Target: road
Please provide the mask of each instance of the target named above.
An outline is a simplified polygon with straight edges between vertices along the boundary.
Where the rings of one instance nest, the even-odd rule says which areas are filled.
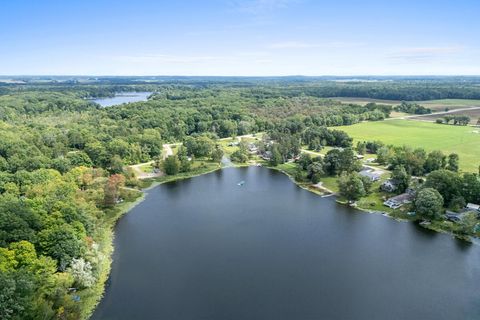
[[[150,161],[148,162],[142,163],[129,166],[134,172],[138,179],[142,180],[152,178],[159,177],[163,175],[163,172],[159,171],[160,172],[145,172],[140,168],[143,166],[150,165],[154,163],[154,161]],[[172,146],[178,145],[181,143],[175,143],[171,144],[163,144],[163,148],[162,157],[163,160],[169,156],[174,154],[173,153]]]
[[[465,111],[474,110],[480,109],[480,106],[471,106],[473,107],[468,107],[464,108],[454,109],[446,111],[430,113],[430,114],[415,115],[401,116],[402,117],[387,118],[384,120],[390,120],[407,119],[421,117],[436,115],[443,115]]]

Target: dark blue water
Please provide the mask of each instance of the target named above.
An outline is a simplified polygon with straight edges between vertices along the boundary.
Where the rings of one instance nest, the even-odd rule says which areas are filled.
[[[120,220],[116,228],[115,250],[110,283],[93,319],[236,320],[270,319],[274,320],[353,319],[480,319],[480,248],[457,241],[446,235],[431,233],[411,223],[398,222],[382,216],[362,213],[336,204],[333,198],[322,198],[295,186],[285,175],[263,168],[240,168],[231,168],[187,180],[162,185],[150,190],[145,200]],[[244,186],[236,185],[244,179]]]
[[[142,101],[146,101],[147,99],[151,94],[151,92],[122,92],[124,93],[119,93],[117,94],[113,97],[94,99],[92,101],[97,103],[101,105],[103,107],[108,107],[125,103],[128,103]]]

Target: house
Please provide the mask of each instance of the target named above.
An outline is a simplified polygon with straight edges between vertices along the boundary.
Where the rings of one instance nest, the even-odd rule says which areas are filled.
[[[404,193],[388,199],[384,202],[384,205],[392,209],[397,209],[399,208],[405,204],[411,203],[413,199],[414,195],[412,192],[407,192],[405,193]]]
[[[381,184],[380,188],[382,191],[389,192],[393,192],[397,189],[397,185],[395,180],[393,179],[389,179],[387,180]]]
[[[267,161],[271,160],[272,155],[271,151],[266,151],[261,155],[262,159],[263,159]]]
[[[258,147],[253,143],[249,143],[247,147],[248,151],[251,153],[257,153],[258,151]]]
[[[379,171],[371,169],[365,169],[359,172],[360,175],[368,178],[373,182],[378,181],[383,173],[382,171]]]
[[[457,222],[461,221],[461,215],[458,213],[451,211],[447,210],[445,215],[446,219],[453,222]]]
[[[472,210],[475,211],[480,212],[480,205],[471,203],[469,203],[466,205],[466,209],[468,210]]]

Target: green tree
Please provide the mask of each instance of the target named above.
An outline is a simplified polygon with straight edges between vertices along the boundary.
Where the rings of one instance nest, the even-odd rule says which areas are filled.
[[[174,175],[178,173],[180,169],[180,162],[177,156],[175,155],[171,155],[167,157],[166,157],[164,161],[163,162],[163,166],[164,172],[168,175]]]
[[[439,218],[441,214],[443,207],[444,201],[442,196],[436,189],[430,188],[422,188],[417,194],[414,203],[415,209],[418,215],[427,219],[434,220]]]
[[[307,178],[311,180],[313,184],[320,182],[321,176],[324,172],[323,167],[323,163],[320,161],[315,161],[310,164],[307,168]]]
[[[448,163],[446,168],[451,171],[458,172],[459,168],[459,158],[458,154],[454,153],[453,153],[448,156]]]
[[[269,162],[271,166],[276,166],[280,164],[284,163],[285,160],[284,159],[277,144],[274,144],[271,148],[271,157]]]
[[[58,263],[58,269],[62,271],[66,270],[72,259],[80,257],[86,251],[86,245],[76,230],[71,226],[67,224],[59,224],[43,230],[38,235],[41,252],[55,259]]]
[[[446,164],[446,156],[440,151],[433,151],[428,154],[428,155],[424,165],[425,172],[430,172],[444,168]]]
[[[217,145],[214,150],[213,150],[211,154],[212,160],[212,161],[216,162],[220,162],[222,160],[224,153],[220,146]]]
[[[396,187],[397,187],[396,191],[400,193],[403,193],[408,187],[410,183],[411,178],[410,176],[402,165],[397,165],[392,172],[391,179],[394,180]]]
[[[451,200],[455,197],[461,195],[461,188],[462,180],[458,174],[454,172],[447,170],[443,170],[432,171],[427,177],[427,179],[425,183],[425,187],[429,188],[433,188],[437,190],[442,196],[446,204],[449,205]]]
[[[348,200],[351,201],[359,200],[359,199],[367,194],[364,184],[364,182],[361,177],[358,173],[354,172],[349,174],[342,174],[338,180],[338,183],[340,194]]]

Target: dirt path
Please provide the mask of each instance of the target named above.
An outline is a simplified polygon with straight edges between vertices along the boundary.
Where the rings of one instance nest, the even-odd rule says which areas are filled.
[[[154,161],[148,161],[150,162],[141,163],[129,166],[134,172],[137,178],[141,180],[146,179],[152,178],[159,177],[164,175],[164,173],[160,171],[156,172],[144,172],[140,167],[150,165],[154,163]],[[164,144],[163,146],[162,159],[164,159],[169,156],[174,154],[173,153],[172,146],[179,145],[179,143],[175,143],[177,144]]]

